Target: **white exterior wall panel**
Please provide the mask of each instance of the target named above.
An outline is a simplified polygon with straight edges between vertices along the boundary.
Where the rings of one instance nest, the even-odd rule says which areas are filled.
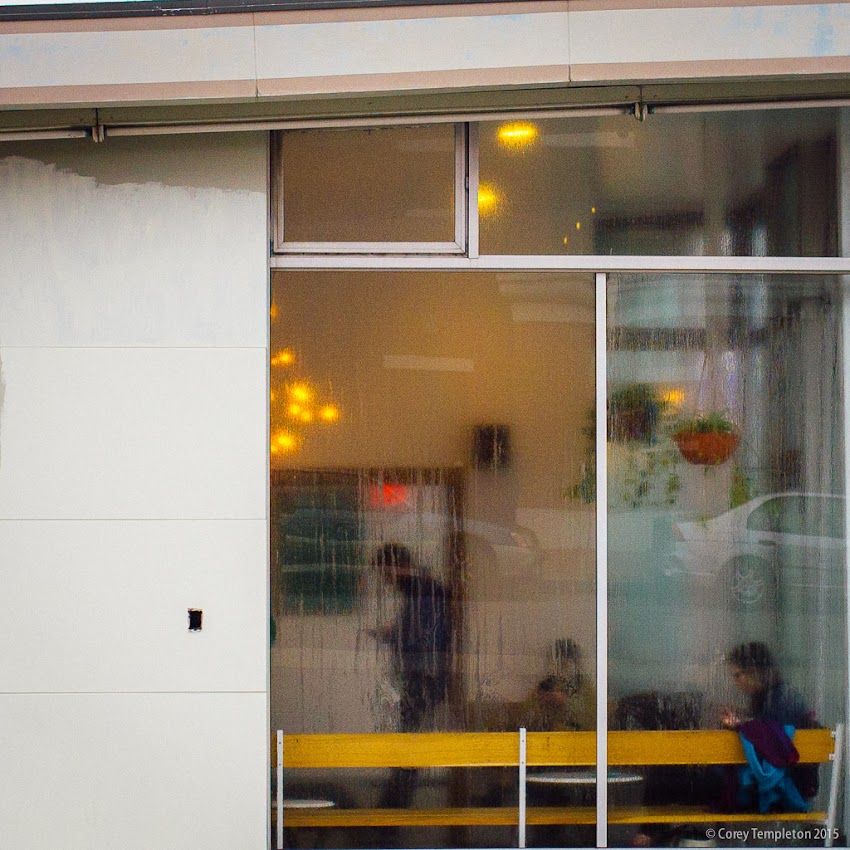
[[[514,63],[528,66],[565,65],[569,64],[569,41],[568,18],[564,11],[548,13],[367,21],[354,21],[257,26],[257,74],[260,79],[285,79],[439,71],[465,69],[497,69]]]
[[[266,736],[257,734],[266,719],[266,695],[262,694],[76,694],[0,695],[0,722],[2,726],[4,794],[0,795],[1,845],[18,850],[37,850],[58,845],[69,850],[98,850],[115,847],[137,850],[183,850],[196,847],[211,850],[266,848]]]
[[[161,137],[157,139],[112,139],[100,146],[85,140],[0,145],[0,250],[5,258],[0,289],[0,347],[265,347],[268,317],[256,305],[267,298],[266,172],[265,149],[258,135],[218,135],[210,137]]]
[[[601,9],[571,12],[571,55],[574,64],[688,62],[700,61],[835,57],[850,54],[850,4],[827,4],[743,6],[680,8]]]
[[[0,148],[0,256],[3,268],[0,295],[0,559],[5,577],[1,615],[8,637],[0,666],[0,779],[7,792],[0,806],[3,846],[41,848],[58,837],[67,848],[266,847],[268,621],[267,616],[267,141],[263,134],[233,136],[130,140],[129,146],[80,144]],[[189,607],[204,609],[204,630],[188,632]]]
[[[267,675],[263,647],[267,637],[265,560],[268,534],[265,521],[0,521],[0,550],[3,554],[4,580],[0,604],[0,619],[11,638],[5,644],[0,672],[0,693],[103,692],[264,691]],[[188,608],[202,608],[205,624],[201,633],[187,634]]]
[[[5,388],[0,446],[0,519],[263,519],[265,514],[266,355],[263,349],[129,348],[12,348],[0,348]]]

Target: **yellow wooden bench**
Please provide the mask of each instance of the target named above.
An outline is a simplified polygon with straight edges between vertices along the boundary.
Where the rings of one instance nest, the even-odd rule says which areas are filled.
[[[520,846],[524,846],[524,825],[591,824],[596,823],[596,807],[570,806],[524,807],[524,767],[594,767],[596,763],[596,734],[592,732],[550,732],[518,733],[420,733],[277,735],[273,743],[278,773],[278,808],[283,800],[283,770],[303,768],[443,768],[513,767],[519,769],[520,805],[516,807],[310,809],[286,808],[277,832],[280,840],[282,827],[425,826],[495,825],[520,826]],[[607,740],[608,766],[709,765],[740,764],[746,761],[738,735],[730,731],[699,731],[641,731],[609,732]],[[609,824],[787,821],[819,821],[834,827],[834,812],[837,806],[839,759],[835,758],[830,782],[828,811],[761,815],[747,812],[717,813],[697,806],[613,806],[607,811]],[[841,749],[841,727],[836,732],[826,729],[797,731],[794,740],[802,763],[828,763]]]

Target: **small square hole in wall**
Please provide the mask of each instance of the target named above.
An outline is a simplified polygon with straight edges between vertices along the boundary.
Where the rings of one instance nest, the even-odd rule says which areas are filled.
[[[202,630],[203,612],[201,609],[188,609],[189,629],[191,631],[198,631]]]

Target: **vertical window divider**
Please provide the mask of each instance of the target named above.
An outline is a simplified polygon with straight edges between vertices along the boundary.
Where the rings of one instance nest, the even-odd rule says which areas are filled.
[[[850,319],[850,301],[842,295],[841,338],[842,378],[842,412],[845,434],[850,417],[850,329],[847,324]],[[850,178],[850,110],[842,109],[840,113],[838,140],[838,179],[843,187]],[[839,193],[839,254],[843,257],[850,255],[850,198],[845,190]],[[843,797],[843,831],[847,831],[850,808],[850,782],[844,782]],[[844,438],[844,489],[846,494],[850,477],[850,440]],[[844,758],[850,764],[850,748],[847,743],[850,736],[844,735],[840,743],[836,740],[836,758]],[[845,578],[845,642],[850,619],[850,591],[847,587]],[[845,499],[844,523],[845,539],[850,526],[850,499]],[[845,723],[850,717],[850,687],[845,692]],[[845,576],[850,575],[847,549],[845,545]],[[843,276],[839,279],[845,289],[850,285],[850,278]],[[850,654],[848,652],[846,672],[850,684]]]
[[[607,714],[608,668],[607,510],[607,300],[607,274],[598,272],[595,276],[595,367],[596,389],[595,439],[596,451],[596,835],[597,847],[608,847],[607,825],[608,791],[608,752],[607,743],[608,721]]]
[[[467,256],[472,259],[477,259],[479,255],[479,218],[478,203],[479,181],[479,127],[477,122],[472,122],[467,125],[467,175],[466,179],[467,219]]]

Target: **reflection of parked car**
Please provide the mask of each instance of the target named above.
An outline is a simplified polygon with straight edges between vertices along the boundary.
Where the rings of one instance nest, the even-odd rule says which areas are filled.
[[[789,492],[758,497],[720,515],[704,521],[675,523],[673,529],[676,544],[666,572],[671,575],[681,573],[710,577],[729,584],[736,600],[746,605],[761,602],[773,588],[824,584],[840,588],[843,584],[845,557],[845,498],[837,495]]]
[[[367,564],[372,552],[388,540],[397,539],[414,547],[436,545],[453,529],[453,518],[448,514],[396,511],[389,513],[378,511],[356,511],[315,508],[300,508],[291,513],[282,513],[276,518],[281,532],[280,543],[285,546],[283,571],[292,572],[293,568],[303,570],[307,564],[315,572],[330,564],[358,569]],[[536,535],[529,529],[517,526],[509,527],[482,521],[464,519],[462,526],[466,544],[479,543],[492,549],[496,568],[508,572],[516,572],[526,575],[530,569],[538,567],[542,559],[542,551]]]

